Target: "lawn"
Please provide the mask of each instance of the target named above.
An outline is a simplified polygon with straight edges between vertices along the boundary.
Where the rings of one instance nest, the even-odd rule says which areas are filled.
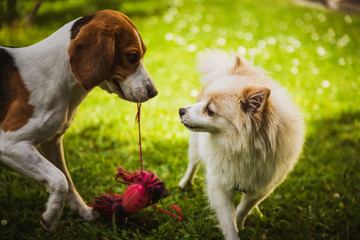
[[[195,101],[194,95],[201,87],[196,69],[197,53],[210,47],[236,52],[264,68],[275,79],[285,86],[303,113],[307,126],[305,147],[297,165],[286,181],[259,206],[264,216],[250,215],[239,235],[241,239],[360,239],[360,58],[360,16],[298,6],[289,1],[211,0],[139,1],[125,1],[120,4],[104,1],[112,8],[128,14],[137,25],[148,48],[144,61],[158,88],[159,95],[142,105],[142,138],[145,170],[154,171],[166,183],[170,196],[157,205],[167,208],[173,204],[180,206],[184,215],[184,221],[179,221],[151,208],[147,208],[125,220],[118,228],[100,218],[88,223],[71,211],[66,204],[56,235],[50,235],[42,230],[39,220],[48,196],[44,186],[15,172],[0,164],[0,220],[4,220],[0,226],[0,239],[221,239],[222,237],[204,191],[204,166],[200,170],[192,188],[183,192],[176,186],[186,169],[189,132],[179,122],[178,109]],[[96,88],[82,104],[73,125],[65,135],[64,144],[68,167],[78,191],[89,204],[95,196],[108,191],[111,185],[114,191],[120,193],[124,191],[125,187],[114,181],[117,166],[121,166],[130,171],[140,168],[137,144],[136,104],[127,102]],[[33,25],[25,29],[20,21],[17,28],[3,27],[0,31],[0,45],[25,46],[38,42],[72,19],[99,10],[101,6],[94,3],[86,4],[82,1],[66,1],[44,2]],[[22,2],[24,12],[29,12],[33,2]],[[236,197],[238,203],[241,197],[239,193]]]

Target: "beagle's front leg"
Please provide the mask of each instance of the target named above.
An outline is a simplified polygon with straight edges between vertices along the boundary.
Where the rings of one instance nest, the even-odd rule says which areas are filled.
[[[45,185],[50,196],[46,205],[46,209],[41,218],[41,224],[48,232],[55,232],[61,215],[63,210],[64,202],[68,189],[68,184],[65,175],[56,167],[53,164],[43,157],[31,143],[27,141],[15,142],[3,137],[0,140],[0,158],[4,163],[16,171],[36,180],[37,180]]]
[[[69,205],[71,209],[79,214],[83,218],[88,221],[93,219],[98,216],[97,212],[92,211],[92,208],[86,205],[80,195],[77,191],[74,185],[66,165],[63,149],[63,142],[62,144],[63,135],[56,135],[52,140],[42,143],[39,148],[46,158],[50,161],[59,169],[63,172],[66,178],[69,187],[67,192],[66,201]]]

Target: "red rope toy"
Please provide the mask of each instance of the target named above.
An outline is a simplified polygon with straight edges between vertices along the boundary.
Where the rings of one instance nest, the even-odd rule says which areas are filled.
[[[95,197],[93,202],[90,206],[106,218],[111,219],[115,216],[116,223],[118,223],[124,218],[126,218],[135,213],[150,205],[151,206],[156,209],[166,213],[182,221],[183,220],[183,216],[179,207],[173,204],[170,208],[178,212],[181,216],[178,216],[166,210],[155,206],[154,204],[158,202],[159,200],[168,196],[168,191],[165,185],[154,173],[145,171],[143,169],[143,164],[141,143],[140,120],[140,114],[141,104],[138,102],[138,111],[136,116],[136,120],[138,124],[139,140],[139,146],[141,171],[136,170],[133,172],[126,171],[120,167],[117,168],[118,173],[116,175],[115,180],[120,183],[128,185],[128,186],[123,195],[119,194],[113,193],[103,194],[98,197]]]

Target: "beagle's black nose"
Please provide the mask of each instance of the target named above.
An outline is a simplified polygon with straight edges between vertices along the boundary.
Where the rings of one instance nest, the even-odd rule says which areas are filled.
[[[155,97],[158,93],[158,92],[154,87],[150,86],[146,86],[147,92],[148,90],[147,94],[149,98],[151,98]]]
[[[182,117],[186,112],[185,108],[181,108],[180,107],[179,112],[180,117]]]

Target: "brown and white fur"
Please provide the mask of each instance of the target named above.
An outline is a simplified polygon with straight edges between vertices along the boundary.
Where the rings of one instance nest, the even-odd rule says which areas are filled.
[[[29,47],[19,48],[0,47],[0,157],[1,161],[16,171],[37,180],[45,185],[50,195],[45,210],[41,218],[41,224],[47,231],[54,232],[58,224],[66,200],[72,210],[78,212],[80,216],[87,220],[93,219],[96,215],[84,202],[76,190],[70,176],[65,163],[62,141],[64,132],[70,127],[79,106],[93,87],[99,86],[110,93],[116,93],[120,98],[133,102],[143,102],[157,95],[157,91],[152,79],[144,66],[142,59],[146,49],[141,37],[134,23],[126,16],[118,11],[104,10],[91,15],[79,18],[65,25],[50,36],[42,41]],[[40,148],[43,155],[38,152]]]
[[[250,65],[235,55],[231,56],[221,51],[208,51],[200,60],[200,70],[203,74],[202,79],[205,86],[199,96],[197,103],[180,109],[181,122],[191,131],[189,143],[189,162],[186,172],[179,184],[182,189],[192,183],[201,159],[205,162],[206,167],[207,191],[210,202],[216,213],[225,239],[238,239],[236,219],[241,228],[243,228],[245,220],[251,210],[269,195],[285,178],[288,172],[292,170],[302,150],[304,138],[304,125],[302,117],[285,90],[279,84],[267,77],[261,69]],[[235,209],[234,198],[235,189],[244,192],[241,202]]]

